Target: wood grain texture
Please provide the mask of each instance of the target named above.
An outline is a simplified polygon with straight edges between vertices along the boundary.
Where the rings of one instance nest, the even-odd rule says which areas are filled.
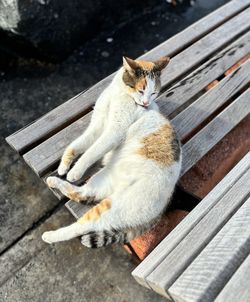
[[[67,145],[83,133],[88,126],[93,112],[90,112],[72,124],[67,127],[63,129],[55,135],[51,137],[25,154],[23,157],[25,161],[33,170],[38,176],[44,175],[47,171],[51,169],[55,163],[57,163],[61,157]]]
[[[209,60],[203,64],[198,68],[183,79],[174,85],[160,96],[157,101],[160,107],[161,111],[164,111],[167,116],[171,114],[176,111],[179,111],[189,100],[195,96],[214,80],[219,77],[236,62],[246,55],[250,52],[250,33],[248,32],[233,43],[218,53]]]
[[[169,293],[173,299],[177,302],[181,301],[198,302],[198,301],[207,302],[213,301],[228,281],[233,274],[248,255],[250,250],[250,197],[233,216],[212,240],[169,289]],[[249,188],[249,196],[250,194],[250,186]],[[237,300],[241,302],[245,300]]]
[[[249,255],[244,261],[225,286],[215,300],[215,302],[233,302],[237,301],[244,302],[250,302],[250,288],[249,284],[250,276],[250,253]]]
[[[249,13],[250,15],[250,8],[248,8],[213,31],[205,36],[177,55],[172,58],[166,69],[162,74],[161,78],[164,86],[170,85],[176,80],[189,71],[193,68],[196,67],[206,59],[217,51],[221,49],[229,43],[241,33],[244,33],[250,26]]]
[[[197,127],[207,118],[219,108],[225,104],[230,98],[236,95],[243,88],[250,82],[249,74],[250,66],[250,59],[244,64],[242,65],[236,70],[231,74],[220,81],[214,88],[210,90],[189,106],[172,120],[172,122],[178,133],[182,140],[191,132]]]
[[[93,105],[100,94],[107,86],[111,81],[114,75],[114,73],[89,89],[84,93],[82,93],[61,105],[28,126],[18,131],[6,139],[9,144],[18,152],[22,154],[33,146],[43,141],[80,117]],[[224,46],[228,41],[249,27],[249,22],[245,17],[246,9],[242,14],[226,22],[226,26],[222,25],[222,28],[215,32],[214,38],[210,36],[198,43],[194,43],[197,45],[187,52],[183,51],[179,59],[175,58],[169,67],[167,72],[163,76],[163,84],[166,85],[170,83],[184,72],[196,65],[217,49]],[[171,55],[175,54],[215,28],[249,6],[250,0],[235,0],[199,21],[174,37],[165,42],[141,57],[143,59],[155,59],[162,55]],[[185,58],[186,59],[183,70],[176,66],[176,63]],[[219,39],[217,39],[222,30],[225,33]],[[211,52],[207,47],[211,42]]]
[[[147,282],[152,289],[160,294],[169,298],[168,290],[176,280],[211,240],[238,209],[242,205],[249,194],[250,182],[250,170],[247,170],[235,184],[212,208],[194,227],[182,240],[155,269],[150,275],[146,277]]]
[[[133,277],[142,285],[149,288],[149,286],[146,281],[146,277],[152,273],[153,271],[181,241],[201,220],[212,208],[217,202],[221,198],[230,190],[237,181],[250,167],[250,152],[248,152],[240,162],[225,176],[205,198],[191,211],[161,243],[144,259],[142,263],[138,265],[132,273]]]
[[[77,220],[80,218],[93,207],[93,205],[81,204],[77,202],[71,200],[67,202],[65,206],[70,212]]]
[[[200,159],[220,140],[230,131],[245,117],[250,113],[250,87],[232,103],[227,107],[214,119],[208,124],[185,144],[182,149],[183,151],[183,162],[181,174],[182,175],[186,172]]]

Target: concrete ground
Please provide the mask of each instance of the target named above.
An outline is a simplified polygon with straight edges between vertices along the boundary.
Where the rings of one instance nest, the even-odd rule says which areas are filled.
[[[1,137],[0,146],[0,292],[0,300],[5,302],[50,301],[56,302],[79,301],[164,301],[165,299],[138,285],[130,275],[135,266],[128,255],[121,246],[113,246],[105,249],[91,250],[83,247],[78,239],[52,246],[42,243],[41,236],[43,231],[68,224],[74,220],[64,207],[10,147],[4,142],[4,137],[26,125],[115,70],[121,64],[121,56],[125,54],[134,57],[153,47],[198,18],[212,10],[226,1],[212,1],[208,6],[207,1],[200,1],[199,11],[191,7],[177,14],[167,13],[159,8],[153,14],[142,17],[148,22],[141,22],[141,29],[135,24],[123,26],[111,35],[105,34],[81,47],[65,61],[57,65],[31,60],[18,59],[6,56],[6,62],[1,56],[0,75],[0,109],[1,113],[0,124]],[[128,33],[134,32],[135,26],[140,35],[136,37]]]

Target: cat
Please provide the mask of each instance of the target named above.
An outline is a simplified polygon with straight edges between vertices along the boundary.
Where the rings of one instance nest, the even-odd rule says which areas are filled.
[[[73,224],[54,231],[45,232],[41,237],[45,242],[52,243],[67,240],[79,236],[83,245],[93,248],[105,246],[114,243],[124,243],[138,236],[155,225],[170,202],[171,196],[180,174],[181,166],[181,147],[175,132],[168,119],[160,113],[155,100],[161,89],[161,72],[168,64],[170,59],[165,56],[154,62],[137,60],[123,57],[123,65],[117,72],[109,86],[102,92],[95,105],[89,126],[84,133],[70,144],[66,149],[62,157],[58,170],[59,175],[67,175],[67,181],[57,177],[47,177],[47,183],[49,187],[58,189],[68,198],[77,202],[97,202],[93,207]],[[103,168],[94,175],[82,186],[76,186],[70,183],[81,179],[87,169],[103,157]],[[81,154],[75,165],[70,170],[73,160]]]

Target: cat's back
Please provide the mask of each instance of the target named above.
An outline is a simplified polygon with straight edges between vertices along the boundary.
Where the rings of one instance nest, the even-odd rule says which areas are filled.
[[[174,163],[180,161],[180,156],[181,150],[179,141],[175,131],[172,125],[169,120],[164,117],[160,112],[154,111],[149,113],[145,115],[145,123],[144,121],[145,130],[142,134],[139,140],[141,146],[136,150],[136,154],[137,154],[145,159],[153,161],[160,166],[165,167],[170,166]]]
[[[141,161],[149,161],[155,163],[159,167],[168,167],[176,163],[180,162],[181,154],[181,149],[179,141],[175,131],[172,125],[168,119],[163,116],[160,112],[153,110],[145,111],[141,116],[128,130],[127,138],[124,144],[123,149],[126,154],[136,160]]]

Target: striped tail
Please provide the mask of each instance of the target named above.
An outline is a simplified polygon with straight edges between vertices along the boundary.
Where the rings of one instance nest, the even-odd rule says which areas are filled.
[[[131,230],[125,231],[119,230],[99,231],[97,232],[93,231],[86,234],[81,237],[81,243],[85,246],[91,248],[98,248],[102,247],[116,243],[120,243],[123,244],[129,241],[138,236],[143,232],[142,229],[137,229],[135,230]]]

